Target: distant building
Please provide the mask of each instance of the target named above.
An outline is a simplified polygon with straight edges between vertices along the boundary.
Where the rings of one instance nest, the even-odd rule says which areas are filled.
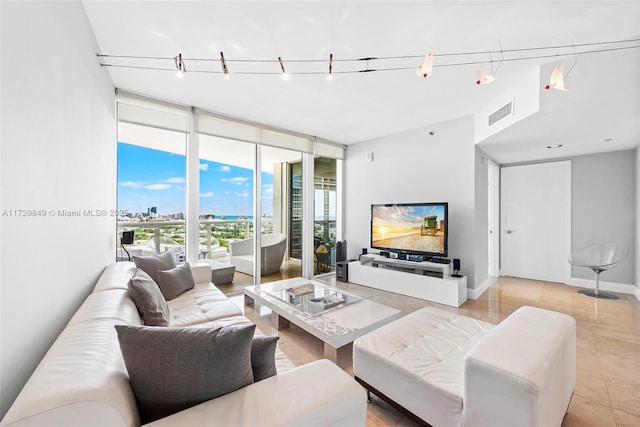
[[[157,207],[153,206],[153,207],[148,208],[147,213],[148,215],[153,214],[157,214]]]
[[[169,219],[182,220],[184,219],[184,215],[181,211],[180,213],[176,213],[167,215],[167,216]]]

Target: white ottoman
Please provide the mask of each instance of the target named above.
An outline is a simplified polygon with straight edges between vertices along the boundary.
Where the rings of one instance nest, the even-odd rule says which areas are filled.
[[[465,383],[462,426],[560,426],[567,411],[576,383],[576,326],[574,318],[562,313],[526,306],[518,309],[503,321],[466,355],[464,369]]]
[[[356,340],[353,346],[353,368],[356,379],[369,390],[418,421],[435,426],[560,426],[569,404],[576,381],[575,346],[575,320],[568,315],[532,307],[521,307],[497,326],[472,318],[429,307],[417,311],[384,326]]]
[[[204,263],[208,264],[211,268],[211,282],[215,285],[223,284],[232,282],[235,272],[235,266],[230,264],[231,263],[226,263],[205,259],[203,260],[199,260],[199,263]]]
[[[353,368],[356,379],[368,389],[412,418],[425,421],[434,426],[459,426],[461,422],[463,394],[463,367],[465,354],[494,328],[493,324],[428,306],[384,326],[356,340],[353,346]]]

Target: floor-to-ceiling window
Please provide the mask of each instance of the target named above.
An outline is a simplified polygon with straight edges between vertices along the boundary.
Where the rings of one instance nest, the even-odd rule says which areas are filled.
[[[260,151],[262,175],[261,208],[261,216],[263,256],[261,260],[262,270],[267,276],[265,281],[297,277],[301,276],[301,256],[292,257],[290,247],[297,247],[299,252],[301,245],[301,236],[298,231],[291,228],[291,206],[301,201],[302,193],[299,187],[294,194],[290,190],[289,180],[291,180],[290,169],[291,164],[300,165],[301,155],[299,151],[263,146]],[[296,217],[301,217],[299,212]]]
[[[288,205],[290,235],[289,254],[290,258],[298,259],[302,259],[302,169],[302,162],[290,163],[287,167],[287,175],[289,179],[289,207]]]
[[[229,243],[253,237],[253,176],[255,144],[204,135],[199,136],[199,258],[229,263]]]
[[[335,246],[337,239],[337,188],[336,159],[321,157],[315,157],[313,163],[313,259],[313,275],[327,273],[335,270]],[[289,250],[290,257],[298,259],[302,258],[302,199],[303,179],[302,162],[289,163],[289,191],[290,195],[289,218],[291,233],[291,244]]]
[[[331,269],[333,265],[333,246],[338,234],[335,195],[335,160],[344,158],[344,147],[311,137],[190,108],[118,91],[118,205],[121,215],[118,219],[118,239],[130,237],[133,229],[135,238],[119,249],[117,256],[120,260],[129,259],[126,250],[135,255],[171,251],[178,262],[203,260],[230,264],[241,270],[232,253],[236,242],[248,240],[251,266],[243,269],[253,284],[259,284],[264,276],[266,281],[302,275],[306,277]],[[283,253],[274,257],[272,251],[266,252],[264,247],[273,244],[276,239],[283,240]],[[321,238],[323,248],[317,252],[312,230]],[[314,179],[314,167],[323,172]],[[318,188],[302,188],[304,182]],[[314,152],[319,153],[317,162],[313,162]],[[314,218],[314,206],[319,214]]]
[[[314,160],[314,251],[315,263],[314,274],[320,274],[327,273],[335,270],[335,249],[337,238],[337,192],[336,159],[317,157]]]
[[[136,256],[146,255],[163,252],[171,252],[177,262],[184,262],[185,222],[185,156],[186,134],[178,132],[120,122],[118,129],[117,195],[118,221],[117,228],[119,244],[117,258],[123,260]],[[133,233],[132,241],[127,242],[127,233]]]

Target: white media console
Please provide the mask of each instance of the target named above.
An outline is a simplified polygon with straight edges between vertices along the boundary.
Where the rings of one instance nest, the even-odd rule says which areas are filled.
[[[349,282],[447,305],[459,308],[467,299],[467,277],[451,277],[451,265],[428,262],[417,262],[386,258],[378,255],[368,254],[361,256],[360,261],[353,261],[348,264],[348,278]]]

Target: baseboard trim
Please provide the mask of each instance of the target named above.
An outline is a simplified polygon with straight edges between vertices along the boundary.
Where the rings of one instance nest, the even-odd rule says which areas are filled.
[[[467,289],[467,298],[470,299],[475,300],[481,297],[484,292],[493,284],[496,279],[491,277],[486,278],[479,286],[473,289]]]
[[[631,284],[627,284],[612,282],[604,281],[600,280],[599,284],[601,290],[621,293],[634,295],[640,301],[640,290],[635,286]],[[592,289],[595,287],[595,281],[592,279],[587,279],[571,277],[566,284],[571,286]]]

